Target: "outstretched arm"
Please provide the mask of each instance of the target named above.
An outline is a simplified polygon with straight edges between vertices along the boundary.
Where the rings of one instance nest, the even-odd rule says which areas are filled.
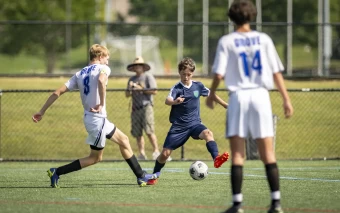
[[[38,122],[42,119],[42,117],[45,113],[48,108],[63,94],[68,91],[69,91],[67,87],[64,85],[58,89],[53,92],[47,100],[43,106],[40,110],[40,111],[34,114],[32,118],[33,122],[37,123]]]

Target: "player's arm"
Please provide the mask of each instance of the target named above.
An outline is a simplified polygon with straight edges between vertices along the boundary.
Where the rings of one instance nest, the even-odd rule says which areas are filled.
[[[228,104],[226,103],[220,98],[216,95],[216,91],[221,80],[223,78],[222,75],[218,74],[214,74],[213,80],[212,83],[210,90],[210,93],[206,100],[206,104],[209,108],[213,109],[214,107],[214,101],[215,101],[220,104],[226,108],[227,108]],[[218,102],[222,100],[225,104]]]
[[[34,114],[32,118],[32,120],[36,123],[40,121],[48,108],[63,94],[70,90],[65,86],[67,85],[63,85],[52,93],[43,106],[40,110],[40,111]]]
[[[287,118],[291,117],[293,114],[293,108],[286,88],[284,82],[283,77],[281,73],[282,72],[276,72],[278,73],[274,73],[273,78],[274,76],[274,81],[277,88],[283,99],[283,106],[286,119]]]
[[[105,103],[106,89],[106,83],[108,79],[108,77],[106,73],[105,72],[101,72],[99,75],[98,82],[98,90],[100,102],[99,104],[92,108],[90,108],[90,112],[100,112]]]
[[[270,66],[273,71],[273,77],[276,87],[281,95],[281,96],[283,100],[283,105],[285,117],[288,118],[292,116],[293,112],[293,108],[287,90],[285,86],[283,77],[281,72],[284,68],[277,52],[274,44],[272,40],[269,36],[267,36],[268,40],[267,47],[266,45]]]
[[[173,97],[169,96],[171,97],[167,97],[165,101],[165,104],[170,106],[172,105],[176,105],[180,104],[184,102],[185,98],[184,98],[181,96],[177,98],[174,100]]]
[[[227,109],[228,107],[228,103],[226,102],[215,93],[215,100],[214,101],[221,105],[223,107]]]

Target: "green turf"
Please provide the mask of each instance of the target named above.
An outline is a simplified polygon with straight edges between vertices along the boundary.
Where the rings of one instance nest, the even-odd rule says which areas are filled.
[[[57,189],[50,188],[46,170],[50,167],[55,167],[65,164],[61,162],[40,163],[32,162],[0,162],[0,213],[25,212],[37,213],[42,212],[56,213],[61,212],[127,212],[180,212],[187,213],[220,212],[228,207],[231,202],[231,192],[229,176],[229,166],[228,162],[219,169],[214,169],[211,161],[206,161],[209,167],[209,176],[204,181],[196,181],[191,179],[187,171],[191,162],[168,162],[157,185],[144,187],[139,187],[133,174],[125,162],[103,162],[74,173],[62,176],[59,182],[61,187]],[[340,176],[340,161],[279,161],[281,183],[282,204],[287,212],[304,213],[340,212],[339,194]],[[258,161],[247,161],[244,170],[244,181],[242,190],[244,194],[244,209],[250,213],[264,213],[270,201],[268,185],[264,176],[264,171],[262,163]],[[142,167],[151,173],[153,162],[141,162]]]

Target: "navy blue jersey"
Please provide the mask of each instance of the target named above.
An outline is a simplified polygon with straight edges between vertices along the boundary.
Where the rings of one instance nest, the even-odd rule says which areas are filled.
[[[172,105],[170,114],[169,119],[172,124],[176,124],[181,125],[188,127],[196,124],[201,123],[200,112],[200,99],[199,101],[200,96],[208,96],[210,91],[209,89],[204,86],[201,82],[191,81],[191,86],[186,86],[180,82],[171,88],[170,92],[168,96],[173,98],[173,101],[179,97],[184,97],[185,99],[183,103],[176,105]]]

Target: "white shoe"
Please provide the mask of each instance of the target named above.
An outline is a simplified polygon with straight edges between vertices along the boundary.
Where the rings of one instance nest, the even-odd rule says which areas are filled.
[[[147,160],[147,156],[145,155],[140,154],[137,159],[140,160]]]
[[[172,161],[172,157],[170,155],[167,160],[168,162],[171,161]]]
[[[153,151],[152,158],[154,160],[156,160],[160,154],[160,152],[158,151],[154,152]]]

